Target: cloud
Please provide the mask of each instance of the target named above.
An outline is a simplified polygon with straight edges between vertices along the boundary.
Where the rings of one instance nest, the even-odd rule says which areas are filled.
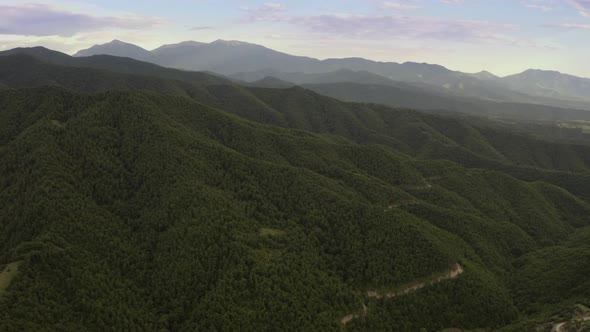
[[[545,12],[551,11],[561,7],[563,5],[567,6],[572,7],[581,15],[585,17],[590,17],[590,0],[528,0],[523,3],[527,8],[539,9]]]
[[[241,10],[248,13],[248,16],[245,18],[240,20],[240,22],[245,23],[250,23],[260,21],[271,21],[280,20],[281,13],[287,11],[287,6],[283,4],[279,3],[266,3],[259,7],[240,7]]]
[[[528,3],[530,4],[525,4],[525,7],[533,9],[537,9],[542,11],[544,12],[548,12],[554,10],[554,8],[550,6],[538,4],[532,3]]]
[[[589,17],[590,17],[590,0],[569,0],[570,4],[574,6],[582,16]]]
[[[213,29],[213,27],[209,26],[187,26],[186,28],[191,31],[193,31],[208,30]]]
[[[389,10],[405,11],[410,10],[417,10],[422,9],[425,7],[419,5],[411,4],[405,4],[398,1],[386,1],[379,4],[380,9]]]
[[[581,30],[590,30],[590,24],[586,24],[568,23],[563,23],[561,24],[555,24],[545,25],[545,27],[558,28],[564,29]]]
[[[109,29],[114,28],[136,30],[154,28],[167,22],[158,18],[135,15],[115,16],[96,16],[80,13],[76,13],[60,9],[44,4],[29,3],[21,5],[0,5],[0,35],[48,36],[72,36],[78,33],[83,32]]]
[[[272,22],[279,22],[297,26],[311,33],[311,37],[353,39],[385,40],[402,39],[428,39],[479,42],[506,42],[510,39],[503,35],[499,31],[518,29],[515,25],[502,24],[483,21],[443,19],[439,18],[398,15],[370,15],[348,14],[300,15],[287,15],[282,12],[255,9],[251,9],[247,17],[237,21],[241,23]],[[511,39],[509,43],[514,44]]]

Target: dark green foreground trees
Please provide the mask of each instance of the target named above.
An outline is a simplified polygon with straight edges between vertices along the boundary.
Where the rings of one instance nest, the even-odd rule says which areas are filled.
[[[494,329],[516,327],[529,330],[558,311],[578,303],[590,305],[584,281],[590,267],[587,244],[590,221],[589,147],[542,141],[490,127],[478,127],[459,120],[373,106],[340,103],[297,88],[286,90],[243,89],[231,86],[206,86],[217,109],[195,101],[195,96],[168,96],[152,92],[124,91],[84,94],[57,87],[0,90],[0,263],[20,262],[18,274],[0,297],[0,330],[131,330],[218,331],[339,330],[341,317],[368,304],[368,315],[346,325],[351,330],[431,331],[449,327]],[[365,298],[365,289],[390,290],[448,269],[458,261],[466,268],[462,276],[391,300]],[[236,116],[240,109],[256,110],[255,123]],[[232,98],[237,90],[245,99]]]

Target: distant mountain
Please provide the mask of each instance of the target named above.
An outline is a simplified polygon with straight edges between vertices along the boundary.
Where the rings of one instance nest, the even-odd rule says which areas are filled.
[[[590,112],[585,110],[569,109],[545,105],[484,100],[473,98],[444,95],[403,84],[396,86],[391,85],[361,84],[349,82],[321,84],[304,84],[303,87],[318,93],[345,101],[382,104],[388,106],[431,111],[449,111],[491,118],[512,119],[527,121],[547,121],[580,120],[590,121]]]
[[[103,54],[129,57],[158,64],[163,66],[188,70],[209,71],[232,77],[243,81],[254,82],[269,76],[299,84],[317,84],[347,82],[375,84],[387,84],[387,80],[406,82],[415,84],[427,89],[435,89],[440,93],[505,102],[534,103],[562,107],[590,108],[590,87],[588,80],[558,73],[530,71],[504,78],[500,78],[487,71],[476,73],[466,73],[450,70],[440,65],[414,62],[399,63],[393,62],[380,62],[359,58],[328,59],[324,60],[291,55],[273,50],[260,45],[237,41],[218,40],[211,43],[205,43],[190,41],[162,46],[150,52],[134,45],[118,41],[96,46],[79,52],[74,56],[85,56]],[[314,78],[307,75],[321,75]]]
[[[244,82],[243,84],[247,86],[253,87],[268,88],[289,88],[295,86],[296,84],[278,79],[274,77],[267,76],[259,80],[252,82]]]
[[[44,47],[38,46],[37,47],[23,48],[17,48],[9,50],[0,51],[0,56],[7,56],[20,54],[24,54],[32,56],[42,60],[56,64],[65,65],[71,64],[74,60],[74,58],[64,53],[48,49]]]
[[[559,98],[569,98],[586,100],[590,100],[590,79],[578,77],[554,71],[548,71],[531,69],[522,73],[501,78],[501,82],[512,89],[536,96]]]
[[[270,68],[275,69],[294,68],[296,72],[302,70],[311,63],[319,62],[319,60],[305,57],[298,57],[275,51],[259,45],[236,41],[218,40],[208,44],[192,42],[185,42],[173,45],[167,45],[153,51],[157,63],[164,66],[192,70],[211,71],[225,75],[245,71],[253,71]]]
[[[209,73],[178,70],[132,59],[105,55],[75,58],[62,53],[39,47],[34,48],[24,48],[0,52],[0,57],[19,54],[31,56],[49,63],[70,67],[85,67],[104,71],[100,76],[93,72],[92,77],[105,77],[96,81],[88,79],[82,83],[79,78],[87,75],[83,71],[41,66],[38,62],[17,58],[0,62],[4,66],[6,74],[0,81],[11,87],[49,85],[59,85],[86,92],[90,90],[104,91],[113,88],[142,89],[163,93],[207,99],[209,104],[222,108],[238,100],[236,109],[241,116],[250,116],[264,111],[267,107],[259,104],[259,109],[245,108],[246,103],[253,104],[251,95],[238,85],[227,79]],[[431,85],[393,81],[371,73],[342,70],[336,72],[320,74],[281,73],[266,71],[279,75],[284,74],[281,79],[270,76],[261,78],[253,82],[236,82],[251,87],[276,88],[287,88],[295,85],[290,79],[300,82],[320,82],[311,84],[299,84],[318,93],[347,101],[378,103],[391,106],[425,110],[457,112],[487,117],[527,120],[590,120],[590,112],[580,110],[521,103],[509,103],[455,95],[442,88],[438,88]],[[30,67],[29,76],[20,75],[21,81],[14,81],[10,73],[22,67]],[[133,75],[109,80],[117,85],[110,86],[105,83],[113,72]],[[144,76],[154,76],[167,80],[158,82]],[[56,81],[55,77],[62,77],[67,80]]]
[[[155,58],[151,52],[140,47],[136,45],[124,42],[118,40],[114,40],[110,42],[105,44],[92,46],[90,49],[81,50],[74,55],[74,57],[82,57],[96,55],[109,55],[123,57],[127,57],[143,61],[155,62]]]
[[[400,82],[393,81],[385,77],[365,71],[355,71],[348,69],[340,69],[332,72],[311,74],[297,72],[289,73],[270,70],[264,70],[255,72],[241,73],[229,76],[232,78],[244,81],[251,82],[259,80],[265,77],[274,77],[284,81],[291,82],[297,84],[320,84],[329,83],[352,82],[366,84],[395,84]]]
[[[282,72],[325,73],[346,69],[354,71],[365,71],[396,80],[421,81],[444,75],[461,73],[448,70],[444,66],[409,62],[402,64],[391,62],[377,62],[360,58],[330,59],[321,61],[313,58],[291,55],[273,50],[260,45],[237,41],[216,40],[210,43],[203,43],[191,41],[165,45],[150,52],[132,44],[115,41],[102,45],[97,45],[77,53],[73,56],[86,56],[103,54],[134,57],[133,50],[146,61],[154,61],[160,65],[191,70],[208,70],[226,75],[254,71],[270,70]]]
[[[176,69],[162,67],[152,63],[137,60],[129,58],[107,55],[97,55],[86,57],[73,57],[63,53],[55,51],[42,47],[34,47],[32,48],[20,48],[4,51],[0,51],[0,56],[21,55],[28,55],[50,63],[64,66],[79,67],[85,67],[110,71],[119,73],[130,74],[154,76],[169,79],[180,80],[191,83],[206,84],[221,84],[230,82],[221,76],[209,73],[178,70]]]
[[[162,54],[172,54],[179,51],[183,50],[189,50],[189,52],[192,48],[201,46],[207,44],[205,43],[194,41],[185,41],[180,43],[172,44],[167,44],[163,45],[158,48],[153,50],[152,53],[155,54],[161,55]]]
[[[469,74],[466,75],[468,75],[477,78],[481,80],[496,80],[500,78],[500,77],[497,76],[489,72],[489,71],[484,70],[477,73]]]

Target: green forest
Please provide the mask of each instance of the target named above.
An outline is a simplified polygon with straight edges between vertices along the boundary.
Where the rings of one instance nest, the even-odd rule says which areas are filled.
[[[299,87],[280,89],[245,87],[214,75],[168,69],[129,59],[101,56],[77,59],[42,49],[25,49],[0,56],[0,331],[438,331],[450,328],[465,330],[542,331],[569,318],[577,306],[590,306],[590,145],[540,137],[515,126],[457,116],[432,114],[371,104],[342,102]],[[368,296],[370,289],[384,293],[407,289],[418,281],[429,285],[392,298]],[[456,277],[432,281],[458,263],[464,271]],[[343,324],[343,318],[352,313],[354,318]]]

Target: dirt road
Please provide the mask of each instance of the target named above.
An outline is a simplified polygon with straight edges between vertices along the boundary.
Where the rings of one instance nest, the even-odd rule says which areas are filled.
[[[464,268],[457,262],[452,269],[440,275],[435,276],[431,280],[423,282],[416,282],[398,290],[393,292],[381,293],[375,290],[370,290],[366,291],[366,296],[374,298],[393,298],[398,296],[407,294],[426,287],[431,286],[446,280],[458,278],[464,272]],[[363,302],[363,308],[356,313],[351,313],[345,316],[340,320],[343,327],[348,323],[354,319],[366,316],[368,310],[367,306]]]

